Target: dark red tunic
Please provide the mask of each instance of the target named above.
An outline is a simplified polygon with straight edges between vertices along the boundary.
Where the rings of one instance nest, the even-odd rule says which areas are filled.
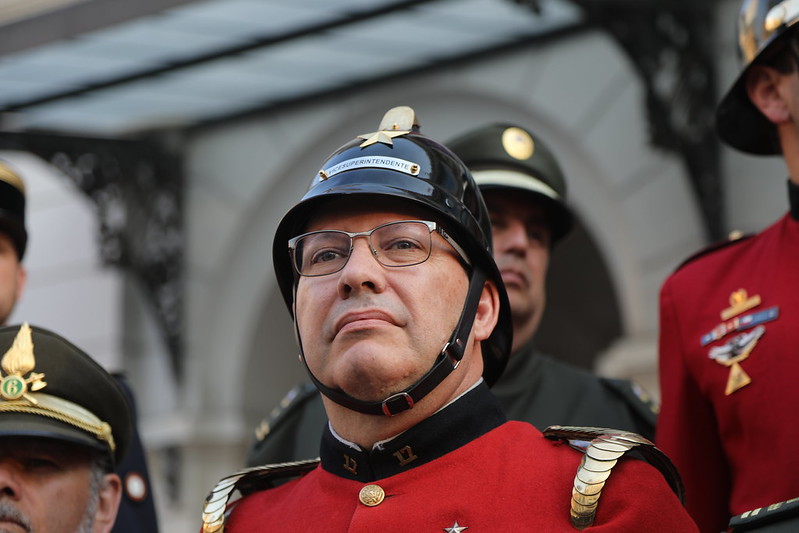
[[[569,517],[572,486],[583,454],[571,447],[545,439],[535,427],[522,422],[505,422],[497,401],[483,384],[443,410],[376,450],[362,451],[351,448],[327,431],[322,444],[322,464],[303,477],[272,489],[254,493],[235,503],[225,531],[232,533],[329,531],[334,532],[472,532],[521,531],[574,532]],[[639,531],[672,533],[696,531],[695,526],[661,474],[642,460],[622,458],[604,487],[592,531],[605,532]],[[372,507],[363,504],[358,496],[364,485],[376,484],[386,493],[383,502]]]
[[[703,531],[714,532],[724,530],[731,515],[799,496],[799,425],[794,421],[799,404],[799,253],[799,223],[789,214],[758,235],[724,246],[690,261],[671,276],[662,287],[660,306],[660,370],[662,405],[655,444],[673,460],[685,481],[687,507]]]

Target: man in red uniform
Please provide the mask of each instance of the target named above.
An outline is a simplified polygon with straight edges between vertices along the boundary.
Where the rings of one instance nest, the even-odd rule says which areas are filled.
[[[692,257],[664,282],[660,298],[660,373],[662,400],[656,442],[674,461],[685,481],[687,507],[702,531],[717,532],[728,528],[729,517],[799,496],[799,458],[795,445],[799,440],[799,426],[792,420],[799,400],[796,376],[799,364],[795,351],[799,335],[794,313],[799,312],[799,287],[795,278],[799,262],[799,52],[797,27],[799,4],[795,0],[745,0],[740,16],[739,39],[746,66],[717,109],[717,130],[722,140],[732,147],[753,154],[783,154],[789,173],[790,212],[758,235],[718,245]]]
[[[635,434],[558,428],[549,430],[549,440],[530,424],[508,421],[488,388],[503,371],[512,341],[509,305],[500,274],[492,258],[490,220],[477,186],[463,163],[443,146],[420,134],[413,110],[404,106],[390,110],[376,132],[364,134],[340,148],[324,164],[305,197],[284,216],[275,235],[273,258],[279,285],[293,316],[301,359],[322,395],[329,422],[322,439],[321,459],[253,468],[223,479],[207,498],[203,516],[204,532],[369,531],[569,531],[592,526],[598,531],[695,531],[695,527],[669,485],[680,485],[671,474],[665,477],[646,462],[621,458],[630,449],[664,460],[649,442]],[[591,441],[585,456],[560,442]],[[228,506],[229,497],[237,489],[244,496]],[[280,484],[281,478],[298,475],[297,479]]]
[[[492,389],[509,419],[529,422],[541,430],[552,424],[605,427],[633,431],[649,439],[654,438],[656,415],[654,404],[640,386],[632,381],[602,377],[567,364],[538,350],[535,337],[546,305],[546,280],[550,258],[555,246],[572,229],[574,216],[566,201],[567,183],[556,157],[542,139],[521,126],[509,124],[490,124],[470,130],[445,144],[469,168],[485,200],[492,224],[493,252],[508,294],[514,335],[508,367]],[[318,457],[320,436],[327,420],[320,394],[312,383],[305,383],[291,390],[269,416],[258,425],[247,459],[247,466]]]

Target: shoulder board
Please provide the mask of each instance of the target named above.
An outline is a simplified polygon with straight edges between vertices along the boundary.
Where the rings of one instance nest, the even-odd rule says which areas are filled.
[[[572,526],[580,530],[590,527],[593,523],[602,490],[619,458],[633,450],[643,459],[659,470],[682,502],[684,499],[682,482],[676,469],[666,455],[656,448],[652,442],[635,433],[604,428],[561,426],[550,426],[543,432],[547,439],[567,441],[573,448],[585,452],[574,480],[570,513]]]
[[[223,533],[227,516],[228,504],[233,493],[238,490],[240,494],[247,495],[256,492],[273,488],[290,478],[299,477],[306,474],[315,468],[319,463],[319,459],[313,459],[247,468],[225,477],[220,480],[205,499],[202,518],[203,526],[202,533]]]
[[[659,406],[652,396],[640,385],[634,381],[625,379],[601,377],[600,381],[617,394],[640,415],[653,425],[656,423]]]
[[[731,533],[741,533],[745,531],[772,531],[776,533],[780,531],[796,531],[799,526],[799,496],[789,500],[775,503],[768,506],[751,510],[731,518],[729,524]],[[773,525],[773,529],[769,527]]]
[[[273,410],[256,427],[254,431],[256,442],[260,442],[264,440],[268,434],[274,430],[281,422],[285,420],[290,413],[301,405],[309,398],[319,391],[313,384],[308,382],[298,385],[290,390]]]
[[[740,243],[754,236],[756,233],[745,234],[739,231],[734,231],[729,234],[727,238],[711,244],[699,250],[691,255],[681,262],[675,270],[675,272],[679,270],[688,264],[704,256],[717,251],[733,244]]]

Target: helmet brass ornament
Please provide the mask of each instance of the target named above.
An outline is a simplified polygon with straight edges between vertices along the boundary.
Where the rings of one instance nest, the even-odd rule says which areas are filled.
[[[400,106],[390,109],[384,116],[376,132],[359,135],[358,138],[366,140],[359,145],[363,148],[378,142],[389,145],[393,145],[393,138],[406,135],[419,126],[413,109],[406,106]]]
[[[716,111],[716,129],[719,136],[726,144],[741,151],[759,155],[779,154],[781,150],[775,127],[750,101],[745,88],[746,77],[751,66],[769,59],[789,45],[799,19],[799,0],[744,0],[738,19],[738,42],[741,61],[741,72],[722,99]]]

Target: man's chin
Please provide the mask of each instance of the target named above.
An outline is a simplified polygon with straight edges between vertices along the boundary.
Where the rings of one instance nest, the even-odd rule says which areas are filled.
[[[409,376],[413,369],[406,367],[402,369],[400,361],[396,358],[386,354],[388,349],[382,348],[382,355],[376,355],[371,352],[362,352],[353,350],[343,356],[334,372],[337,382],[342,390],[352,397],[365,401],[382,401],[393,393],[391,391],[402,391],[414,381]]]
[[[517,310],[525,310],[530,309],[531,303],[529,295],[525,292],[517,288],[511,288],[506,288],[511,309],[515,312]]]

